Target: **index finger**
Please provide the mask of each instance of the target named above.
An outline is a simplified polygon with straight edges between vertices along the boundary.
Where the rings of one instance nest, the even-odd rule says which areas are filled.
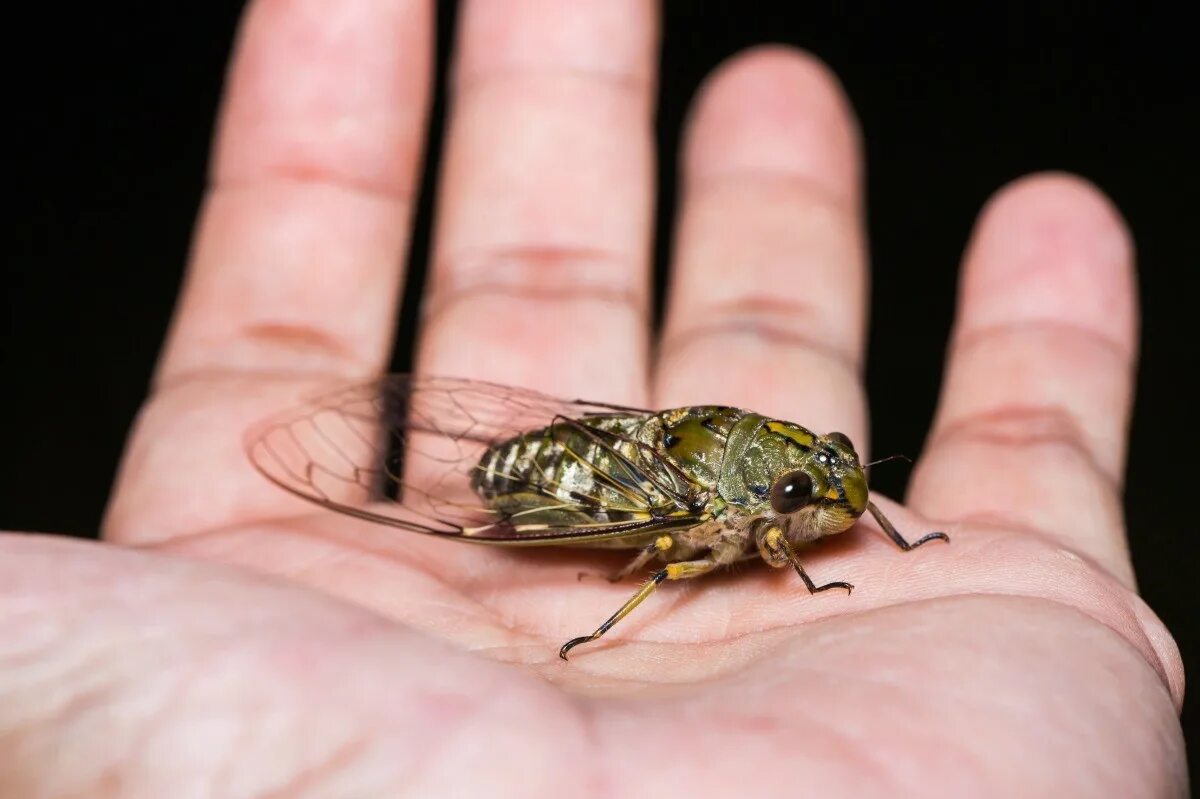
[[[163,540],[249,518],[262,518],[294,507],[292,501],[253,474],[239,434],[267,414],[295,402],[297,393],[332,378],[356,378],[377,372],[389,354],[426,106],[431,34],[430,6],[425,0],[349,0],[337,3],[258,2],[249,7],[237,46],[215,151],[212,182],[201,213],[192,259],[156,379],[157,387],[139,416],[124,457],[105,523],[106,534],[125,542]]]
[[[425,120],[431,59],[431,9],[425,0],[354,1],[329,4],[254,2],[247,11],[237,45],[215,147],[211,186],[203,203],[191,262],[157,380],[170,382],[197,371],[295,370],[358,374],[375,372],[388,358]]]

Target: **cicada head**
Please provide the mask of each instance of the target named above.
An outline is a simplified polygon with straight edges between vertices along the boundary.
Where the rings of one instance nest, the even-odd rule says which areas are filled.
[[[865,473],[852,443],[845,434],[835,432],[825,436],[812,435],[807,447],[789,448],[789,456],[778,460],[766,497],[770,510],[766,512],[780,525],[791,540],[799,542],[836,534],[849,529],[867,508],[869,493]]]

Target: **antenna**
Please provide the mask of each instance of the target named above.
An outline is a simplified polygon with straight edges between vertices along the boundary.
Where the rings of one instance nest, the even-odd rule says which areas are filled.
[[[868,468],[872,466],[895,460],[904,460],[910,464],[912,463],[912,459],[905,455],[901,454],[894,454],[865,464],[864,468]]]

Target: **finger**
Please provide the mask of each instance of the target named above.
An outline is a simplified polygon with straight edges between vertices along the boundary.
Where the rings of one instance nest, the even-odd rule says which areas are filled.
[[[824,432],[840,429],[859,442],[866,426],[859,370],[864,337],[865,287],[858,139],[853,115],[833,75],[810,55],[770,46],[737,57],[713,74],[700,95],[688,133],[683,164],[683,197],[667,316],[659,353],[657,404],[667,406],[698,402],[724,402],[791,419]]]
[[[268,414],[277,412],[328,376],[356,376],[378,370],[389,350],[428,88],[431,30],[429,5],[421,0],[356,0],[333,4],[261,1],[250,6],[237,45],[215,150],[212,185],[201,213],[192,260],[159,370],[157,389],[141,413],[124,458],[105,523],[106,535],[127,543],[161,540],[296,509],[296,504],[254,474],[242,446],[242,432]]]
[[[202,208],[192,261],[158,378],[167,382],[197,371],[269,369],[360,373],[374,371],[388,355],[428,95],[431,29],[429,5],[423,0],[353,1],[333,4],[263,2],[250,6],[239,37],[217,137],[211,186]]]
[[[645,0],[595,0],[567,3],[504,0],[500,2],[467,2],[462,12],[435,244],[436,255],[418,358],[421,371],[499,380],[570,395],[582,393],[613,401],[639,402],[644,394],[652,167],[651,108],[656,39],[653,4]]]
[[[1068,175],[1028,177],[1001,191],[983,211],[967,253],[946,378],[934,427],[910,489],[913,506],[940,519],[1001,521],[1047,535],[1092,558],[1126,580],[1132,579],[1121,519],[1120,493],[1136,346],[1136,314],[1131,242],[1117,212],[1093,186]]]

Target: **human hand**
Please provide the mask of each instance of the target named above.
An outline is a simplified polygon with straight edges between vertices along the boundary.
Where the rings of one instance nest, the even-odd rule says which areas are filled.
[[[0,724],[7,746],[0,787],[16,795],[340,795],[732,794],[1163,795],[1187,790],[1178,720],[1183,671],[1171,637],[1135,594],[1118,499],[1137,326],[1129,240],[1115,211],[1092,187],[1064,175],[1029,178],[1002,191],[983,213],[968,253],[942,404],[904,508],[884,507],[908,536],[944,528],[954,543],[898,553],[868,521],[805,556],[814,579],[853,581],[856,592],[809,595],[791,573],[756,567],[662,590],[602,642],[560,662],[561,641],[593,629],[631,590],[575,576],[621,560],[586,552],[503,553],[376,528],[303,506],[256,475],[242,451],[241,431],[315,385],[376,374],[388,357],[429,85],[430,13],[421,3],[262,4],[253,7],[239,46],[190,273],[152,395],[135,429],[105,526],[109,541],[139,549],[7,537],[0,560]],[[835,81],[813,60],[777,47],[754,51],[720,69],[697,102],[685,151],[683,200],[665,331],[652,346],[648,315],[654,25],[649,5],[601,0],[588,4],[473,3],[464,8],[419,368],[638,406],[730,403],[867,441],[860,373],[866,312],[857,131]]]

